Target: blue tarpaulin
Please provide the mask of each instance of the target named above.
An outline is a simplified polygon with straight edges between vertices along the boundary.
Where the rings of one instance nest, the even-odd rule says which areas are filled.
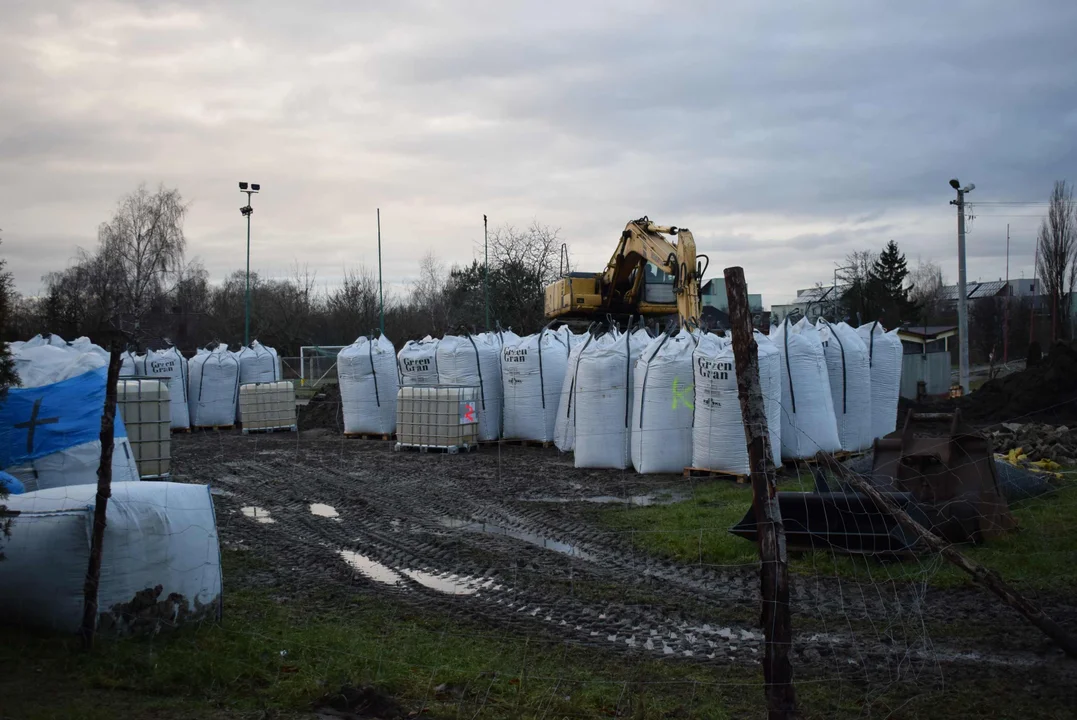
[[[0,468],[18,465],[72,447],[99,439],[107,379],[107,367],[102,367],[54,384],[33,388],[10,388],[0,406]],[[114,437],[127,437],[120,414],[116,412]]]

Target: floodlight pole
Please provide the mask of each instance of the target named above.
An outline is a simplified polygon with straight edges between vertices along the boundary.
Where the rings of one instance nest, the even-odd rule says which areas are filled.
[[[244,347],[249,346],[250,308],[250,250],[251,220],[252,210],[246,213],[247,225],[246,254],[245,295]],[[248,198],[248,208],[251,208],[251,192],[247,190]]]
[[[380,222],[380,207],[377,210],[377,231],[378,253],[379,279],[379,326],[381,335],[384,336],[385,332],[383,293],[382,268],[381,241]]]

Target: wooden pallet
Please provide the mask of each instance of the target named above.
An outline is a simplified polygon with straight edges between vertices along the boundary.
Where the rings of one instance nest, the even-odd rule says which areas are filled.
[[[546,448],[554,447],[553,441],[538,441],[522,439],[503,439],[499,440],[485,441],[481,444],[487,444],[492,445],[501,444],[525,447]]]
[[[434,446],[423,446],[405,445],[398,442],[393,449],[398,452],[405,451],[425,453],[456,454],[476,451],[480,448],[477,444],[442,447]]]
[[[292,425],[292,426],[268,428],[248,428],[244,427],[241,432],[244,434],[266,434],[280,432],[297,432],[297,425]]]
[[[749,482],[749,476],[730,472],[691,467],[685,467],[683,473],[683,478],[713,478],[732,479],[738,484],[745,484]]]
[[[386,441],[395,439],[395,433],[378,434],[366,433],[344,433],[345,438],[368,440],[379,440]]]
[[[191,431],[220,431],[231,430],[235,428],[234,423],[229,425],[200,426],[192,426]]]

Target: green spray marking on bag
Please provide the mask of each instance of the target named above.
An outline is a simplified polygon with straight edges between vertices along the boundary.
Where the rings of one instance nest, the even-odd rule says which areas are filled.
[[[691,384],[680,387],[679,378],[674,378],[672,389],[672,409],[676,410],[679,403],[689,410],[694,410],[693,399],[691,394],[695,386]]]

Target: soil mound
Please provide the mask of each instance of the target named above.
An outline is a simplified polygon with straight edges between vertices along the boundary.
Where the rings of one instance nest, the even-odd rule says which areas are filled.
[[[977,390],[958,400],[956,405],[968,419],[981,422],[1029,421],[1033,419],[1057,423],[1072,423],[1077,421],[1077,352],[1071,344],[1055,343],[1040,364],[1017,373],[989,381]]]
[[[321,428],[333,430],[337,432],[343,432],[342,406],[339,386],[335,384],[326,384],[323,390],[314,396],[307,405],[299,406],[297,422],[299,431]]]

